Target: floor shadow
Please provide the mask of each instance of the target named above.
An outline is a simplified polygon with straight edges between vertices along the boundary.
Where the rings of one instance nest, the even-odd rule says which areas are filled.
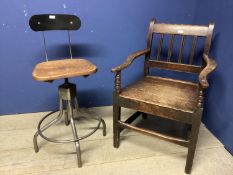
[[[169,136],[176,137],[183,139],[188,139],[188,137],[190,129],[190,125],[167,119],[158,117],[156,116],[149,116],[145,119],[140,119],[135,122],[135,124],[138,128],[139,127],[164,134]]]

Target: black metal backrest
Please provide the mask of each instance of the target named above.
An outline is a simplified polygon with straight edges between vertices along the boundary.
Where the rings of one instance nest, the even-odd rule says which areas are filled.
[[[80,20],[77,16],[73,15],[61,14],[42,14],[38,15],[35,15],[30,18],[29,24],[32,30],[36,31],[40,31],[57,30],[77,30],[79,29],[81,25],[81,21]]]

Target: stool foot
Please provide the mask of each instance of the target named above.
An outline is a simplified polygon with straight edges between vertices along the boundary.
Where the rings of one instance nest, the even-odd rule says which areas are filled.
[[[34,149],[36,153],[39,151],[38,143],[37,142],[37,138],[39,134],[39,132],[42,132],[49,128],[51,126],[55,124],[61,119],[63,111],[61,110],[58,116],[54,119],[45,125],[41,128],[39,128],[38,126],[37,131],[34,135],[33,140]],[[51,112],[44,117],[42,118],[41,122],[46,118],[52,114],[58,111],[54,111],[52,112]]]
[[[78,167],[82,167],[81,155],[80,146],[78,139],[78,136],[76,127],[74,122],[73,113],[72,107],[70,102],[68,102],[68,109],[70,117],[70,121],[73,135],[75,140],[76,140],[75,143],[76,150],[77,154],[77,159]]]
[[[36,132],[33,138],[33,142],[34,148],[35,153],[37,153],[39,150],[37,142],[38,132]]]
[[[105,121],[101,118],[101,121],[103,129],[103,136],[106,136],[106,125]]]

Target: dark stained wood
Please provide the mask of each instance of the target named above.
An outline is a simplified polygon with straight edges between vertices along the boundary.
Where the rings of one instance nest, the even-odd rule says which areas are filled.
[[[169,108],[168,107],[160,106],[148,103],[147,102],[135,101],[131,99],[121,97],[117,97],[119,98],[116,98],[118,102],[118,105],[123,107],[132,109],[140,111],[148,114],[157,116],[173,120],[185,123],[192,124],[192,113],[178,110]],[[175,113],[176,115],[173,114]]]
[[[189,64],[192,64],[193,62],[194,57],[197,43],[197,36],[194,36],[192,44],[192,47],[189,60]]]
[[[163,40],[164,35],[162,34],[160,34],[159,47],[158,45],[157,56],[157,60],[160,60],[160,57],[162,48]]]
[[[133,84],[123,89],[119,96],[124,98],[131,99],[135,101],[146,102],[155,105],[159,106],[163,106],[169,108],[175,109],[187,112],[191,112],[195,111],[197,103],[197,96],[198,88],[197,84],[195,84],[183,81],[177,81],[170,79],[157,77],[153,77],[147,76]],[[179,103],[176,102],[179,101]]]
[[[182,62],[183,54],[184,47],[185,41],[185,37],[187,36],[183,35],[181,40],[180,51],[179,49],[178,63],[181,63]]]
[[[174,39],[175,35],[173,33],[171,36],[170,43],[168,51],[167,61],[170,62],[171,60],[172,52],[174,43]]]
[[[112,72],[118,72],[126,68],[131,64],[132,64],[133,61],[137,58],[143,55],[145,55],[149,53],[150,51],[150,49],[148,48],[143,50],[142,50],[134,53],[128,56],[128,57],[125,62],[121,65],[117,67],[112,69]]]
[[[121,90],[121,72],[117,72],[115,76],[115,91],[119,94]]]
[[[168,63],[168,62],[161,61],[149,60],[147,63],[149,67],[154,67],[162,69],[177,71],[181,72],[192,73],[200,73],[202,69],[202,67],[200,66],[184,64],[182,64],[171,62]]]
[[[113,141],[113,145],[116,149],[117,148],[119,147],[120,139],[120,130],[118,125],[118,121],[121,120],[121,108],[117,103],[117,99],[116,101],[117,94],[116,96],[115,92],[113,92],[113,139],[114,137]]]
[[[182,139],[177,138],[169,136],[153,131],[153,132],[149,130],[145,129],[142,129],[138,127],[133,126],[124,122],[119,121],[118,124],[119,122],[119,127],[126,128],[139,132],[145,134],[152,136],[158,137],[164,140],[165,140],[178,144],[182,146],[188,147],[188,145],[189,141]]]
[[[156,23],[156,20],[155,19],[151,19],[149,26],[147,37],[147,48],[151,48],[152,41],[153,37],[153,27]]]
[[[176,24],[164,24],[158,23],[154,20],[151,20],[147,37],[147,48],[129,56],[123,64],[111,70],[116,73],[115,80],[115,90],[113,93],[113,121],[114,147],[118,148],[120,144],[120,132],[124,129],[128,129],[148,135],[154,136],[166,140],[188,147],[188,153],[186,161],[185,172],[190,174],[193,162],[193,161],[202,115],[204,100],[204,89],[209,86],[207,79],[207,77],[216,67],[215,61],[208,56],[214,26],[212,22],[207,26],[180,25]],[[136,127],[133,122],[140,114],[147,115],[157,116],[184,123],[190,124],[191,128],[188,140],[172,137],[144,128]],[[141,79],[125,87],[121,87],[121,70],[125,69],[132,63],[134,59],[145,54],[144,73],[144,77]],[[149,71],[150,68],[156,68],[189,73],[196,73],[199,79],[199,83],[195,83],[173,79],[150,76]],[[203,66],[192,65],[197,43],[197,37],[206,37],[206,42],[204,47]],[[182,63],[184,46],[185,46],[185,36],[194,36],[194,39],[190,56],[189,64]],[[161,61],[160,56],[162,48],[163,38],[165,34],[172,35],[169,48],[167,61]],[[181,44],[179,50],[178,63],[170,62],[172,54],[175,35],[181,35]],[[156,60],[152,60],[149,56],[151,52],[153,33],[157,33],[160,34],[160,39],[158,47]],[[121,121],[121,107],[133,109],[137,112],[128,118],[125,122]]]
[[[215,69],[217,65],[215,61],[214,60],[214,59],[209,58],[205,53],[203,56],[204,62],[205,60],[206,65],[202,71],[200,72],[199,77],[199,82],[202,87],[202,88],[206,88],[210,85],[209,84],[207,80],[207,77],[209,73],[211,73],[214,69],[215,71]]]
[[[209,23],[208,31],[206,36],[206,40],[204,50],[204,54],[209,55],[210,45],[211,47],[211,41],[213,33],[214,27],[214,23],[212,22]]]
[[[68,78],[79,76],[86,76],[94,73],[97,71],[97,67],[93,64],[87,60],[83,59],[65,59],[61,60],[56,60],[45,62],[40,63],[36,65],[33,71],[32,75],[34,80],[41,81],[50,81],[59,79]]]
[[[171,34],[184,35],[189,35],[194,36],[192,35],[201,36],[206,36],[209,29],[207,26],[201,26],[187,25],[169,24],[164,24],[162,23],[158,24],[158,23],[153,26],[153,29],[156,34],[157,33]]]
[[[185,169],[185,173],[190,174],[191,172],[193,161],[194,156],[196,148],[197,141],[198,137],[199,130],[201,122],[202,112],[203,114],[203,109],[201,108],[200,107],[194,115],[193,118],[194,118],[191,130],[190,137],[190,142],[188,146],[188,152],[186,162]]]

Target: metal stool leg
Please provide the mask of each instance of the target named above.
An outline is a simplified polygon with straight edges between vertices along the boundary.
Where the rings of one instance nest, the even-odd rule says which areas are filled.
[[[78,113],[79,106],[77,98],[77,94],[75,92],[74,102],[74,106],[77,113]]]
[[[68,110],[68,114],[69,112],[71,126],[74,138],[76,140],[75,143],[76,150],[77,154],[78,167],[82,167],[81,155],[80,146],[78,139],[77,131],[76,128],[73,117],[73,111],[71,103],[71,101],[68,101],[68,108],[67,106]]]
[[[103,136],[106,136],[106,125],[105,121],[101,118],[101,121],[103,129]]]
[[[37,138],[39,135],[44,139],[50,142],[57,143],[69,143],[74,142],[76,147],[77,159],[78,167],[82,167],[81,152],[79,141],[88,137],[95,133],[100,127],[101,123],[103,127],[103,134],[105,137],[106,133],[106,125],[103,119],[98,116],[90,118],[97,120],[97,124],[96,127],[91,130],[92,131],[82,136],[78,136],[77,131],[74,120],[74,109],[79,115],[79,110],[77,97],[76,92],[76,85],[68,82],[68,80],[65,80],[65,83],[59,86],[60,108],[60,112],[58,116],[54,119],[42,127],[43,122],[52,114],[56,112],[52,112],[48,114],[41,119],[38,124],[37,131],[34,136],[33,141],[35,152],[38,152],[39,150],[37,142]],[[46,136],[45,136],[43,132],[51,126],[55,124],[62,118],[62,117],[64,113],[65,120],[65,124],[67,125],[71,124],[72,134],[73,132],[73,138],[71,139],[53,139]],[[66,108],[65,110],[62,108]]]
[[[49,128],[51,126],[57,123],[62,117],[63,113],[63,108],[62,101],[60,98],[60,112],[58,116],[54,119],[42,127],[41,129],[39,128],[38,128],[36,133],[34,134],[33,141],[34,149],[36,153],[39,151],[37,140],[38,134],[39,136],[38,129],[40,129],[41,133],[42,132]],[[52,112],[51,112],[45,116],[42,120],[48,116],[58,111],[54,111]]]
[[[70,123],[68,112],[68,102],[66,100],[66,111],[64,112],[65,122],[65,123],[67,127]]]
[[[79,108],[77,97],[77,95],[75,92],[74,101],[74,107],[76,108],[74,108],[78,114]],[[106,125],[105,121],[101,118],[100,119],[101,124],[102,122],[103,132],[103,136],[106,136]]]

